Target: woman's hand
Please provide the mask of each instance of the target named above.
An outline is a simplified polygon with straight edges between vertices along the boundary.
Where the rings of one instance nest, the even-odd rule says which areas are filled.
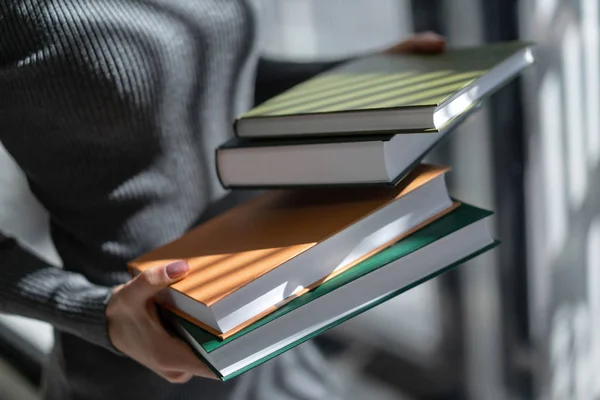
[[[216,379],[215,375],[201,362],[184,342],[170,335],[161,324],[153,298],[162,289],[182,278],[188,273],[189,267],[186,262],[181,261],[167,265],[148,269],[127,283],[115,288],[107,306],[106,313],[109,336],[114,346],[123,353],[152,370],[170,382],[175,383],[185,383],[194,376],[198,376]]]
[[[444,52],[446,45],[445,39],[444,37],[432,32],[424,32],[422,33],[416,34],[409,38],[385,50],[384,53],[391,54],[414,53],[430,53],[432,54]]]

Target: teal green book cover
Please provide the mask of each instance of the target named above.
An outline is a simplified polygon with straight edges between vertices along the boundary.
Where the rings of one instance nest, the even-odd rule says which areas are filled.
[[[395,244],[355,266],[351,269],[326,282],[307,293],[295,299],[248,327],[227,339],[221,340],[187,321],[173,314],[170,315],[180,326],[184,328],[207,353],[211,352],[234,341],[238,338],[310,302],[386,265],[426,246],[473,223],[492,215],[492,212],[480,209],[463,203],[459,208]],[[443,268],[415,283],[401,288],[375,303],[370,304],[351,314],[343,317],[322,328],[230,375],[224,376],[213,370],[222,380],[228,380],[263,363],[280,354],[384,302],[467,261],[472,258],[498,245],[497,241],[488,246],[466,256],[457,262]]]

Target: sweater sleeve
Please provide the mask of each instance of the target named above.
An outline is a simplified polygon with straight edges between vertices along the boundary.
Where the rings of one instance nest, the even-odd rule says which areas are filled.
[[[101,138],[108,132],[117,130],[105,114],[114,111],[101,104],[113,104],[113,108],[126,109],[122,104],[111,97],[118,89],[108,90],[117,78],[95,72],[93,67],[99,65],[101,54],[108,58],[108,51],[104,54],[100,35],[93,35],[103,29],[101,24],[91,24],[94,13],[85,14],[83,7],[69,6],[63,2],[34,5],[30,2],[9,2],[0,2],[0,100],[0,141],[26,174],[30,185],[42,182],[45,187],[60,189],[59,181],[73,177],[56,175],[55,182],[48,179],[49,174],[40,176],[39,170],[53,166],[40,156],[47,153],[64,163],[88,156],[77,143],[85,131],[88,142],[95,136]],[[0,231],[0,312],[18,315],[47,322],[57,329],[118,353],[109,340],[104,310],[112,292],[112,287],[95,285],[75,268],[57,268],[35,255],[15,239]],[[55,140],[59,133],[72,138],[60,143]],[[97,141],[98,153],[102,153],[104,141],[93,139]],[[103,132],[92,131],[95,126],[106,126]],[[98,102],[89,101],[94,95]],[[86,103],[89,107],[76,107]],[[10,190],[10,186],[0,190]]]
[[[105,315],[105,310],[112,288],[91,284],[82,274],[66,271],[51,265],[29,252],[14,239],[0,233],[0,312],[20,315],[49,323],[58,329],[70,333],[102,347],[118,353],[109,340]]]

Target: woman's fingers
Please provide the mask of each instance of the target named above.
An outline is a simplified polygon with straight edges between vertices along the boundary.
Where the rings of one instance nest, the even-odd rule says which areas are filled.
[[[157,372],[158,374],[168,381],[172,383],[175,383],[180,384],[188,382],[193,376],[192,374],[182,372],[178,371],[166,371],[162,372]]]
[[[186,382],[193,376],[216,379],[215,375],[194,353],[184,342],[170,335],[161,322],[153,299],[156,294],[174,282],[184,277],[189,270],[189,266],[183,261],[148,269],[128,283],[115,288],[107,305],[106,314],[108,331],[111,341],[116,348],[133,359],[139,362],[171,382],[176,383]]]
[[[391,54],[412,53],[438,53],[444,51],[446,44],[445,38],[442,36],[432,32],[425,32],[423,33],[417,34],[395,45],[386,50],[385,53]]]

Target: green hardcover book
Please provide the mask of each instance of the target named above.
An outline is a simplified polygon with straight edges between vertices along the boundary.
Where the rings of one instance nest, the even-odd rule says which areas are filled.
[[[380,54],[352,61],[296,86],[260,105],[237,119],[235,128],[238,136],[244,138],[255,138],[366,133],[390,131],[405,131],[414,132],[437,131],[478,101],[489,95],[535,61],[531,44],[523,42],[506,42],[475,47],[450,49],[440,55],[394,55]]]
[[[463,204],[453,212],[366,260],[349,270],[329,280],[307,293],[293,300],[269,315],[227,339],[221,340],[174,314],[170,314],[169,318],[180,335],[188,342],[199,357],[223,380],[227,380],[253,368],[349,319],[494,247],[499,243],[491,237],[487,227],[488,219],[493,213]],[[399,285],[400,280],[413,282],[407,285]]]

